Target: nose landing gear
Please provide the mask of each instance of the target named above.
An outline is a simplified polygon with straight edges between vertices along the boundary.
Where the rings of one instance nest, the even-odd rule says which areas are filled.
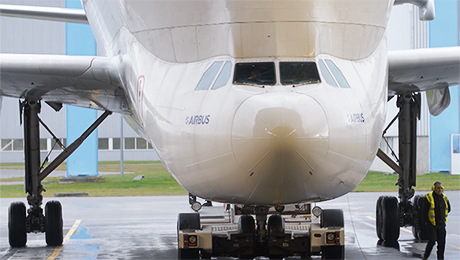
[[[272,259],[281,259],[291,256],[299,256],[303,258],[307,258],[313,255],[322,255],[322,259],[344,259],[344,225],[343,212],[339,210],[323,210],[321,214],[311,216],[310,203],[301,209],[296,205],[287,205],[291,209],[283,212],[283,216],[269,206],[253,206],[247,205],[242,208],[235,205],[230,210],[232,215],[227,219],[217,217],[213,219],[206,215],[202,216],[198,213],[179,214],[178,225],[178,253],[179,259],[190,259],[186,257],[195,259],[217,257],[236,257],[240,259],[251,259],[262,256]],[[197,223],[190,227],[189,223]],[[239,213],[236,219],[234,213]]]

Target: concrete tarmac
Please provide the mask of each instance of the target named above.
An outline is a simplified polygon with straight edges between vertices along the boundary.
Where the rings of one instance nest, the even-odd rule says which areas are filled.
[[[190,212],[187,196],[158,196],[156,197],[95,197],[59,198],[63,206],[64,228],[65,239],[63,247],[52,247],[46,246],[44,234],[28,234],[27,246],[23,248],[10,248],[8,244],[8,225],[7,214],[10,203],[18,199],[0,199],[0,259],[153,259],[177,259],[176,221],[178,213],[185,212]],[[344,210],[345,224],[345,240],[346,259],[420,259],[427,242],[419,242],[414,239],[409,229],[401,229],[399,244],[387,247],[379,244],[375,230],[375,202],[380,195],[398,195],[394,193],[351,193],[331,201],[318,203],[323,209],[332,208],[340,208]],[[447,241],[445,259],[460,259],[460,191],[447,191],[446,194],[449,198],[453,209],[448,218],[447,230]],[[431,254],[430,259],[436,259],[436,245]],[[46,203],[51,198],[44,198]],[[215,203],[214,207],[222,207]],[[321,258],[313,255],[313,259]],[[18,200],[26,202],[25,198]]]

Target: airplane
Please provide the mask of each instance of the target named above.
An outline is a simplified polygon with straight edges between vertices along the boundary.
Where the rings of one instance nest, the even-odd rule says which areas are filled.
[[[415,186],[416,124],[421,92],[427,92],[430,113],[437,116],[450,104],[449,86],[459,85],[460,47],[453,47],[389,52],[386,43],[386,28],[393,5],[406,3],[418,5],[421,20],[433,20],[435,15],[434,0],[336,0],[255,1],[238,0],[140,1],[136,0],[82,0],[83,10],[0,5],[0,15],[67,22],[89,23],[102,56],[84,56],[0,54],[1,85],[0,95],[22,99],[25,148],[25,187],[30,208],[19,202],[12,203],[9,209],[9,242],[12,247],[25,247],[28,232],[45,232],[47,245],[62,245],[62,205],[56,201],[48,202],[43,215],[41,181],[72,153],[85,138],[112,112],[123,114],[133,129],[150,142],[169,172],[191,195],[191,205],[197,198],[243,206],[246,211],[239,219],[237,232],[224,237],[216,235],[201,223],[199,213],[180,214],[178,220],[178,250],[180,260],[204,256],[278,256],[322,254],[324,259],[344,259],[343,211],[339,210],[311,210],[321,223],[309,225],[303,235],[291,236],[279,214],[269,215],[270,206],[282,210],[284,205],[327,201],[349,193],[362,181],[377,155],[399,174],[399,200],[395,197],[380,197],[376,206],[377,236],[384,241],[397,241],[400,226],[411,225],[416,228],[415,237],[421,234],[416,203],[411,201]],[[63,103],[106,111],[100,118],[45,169],[40,169],[38,118],[43,101],[58,111]],[[396,97],[398,101],[400,158],[398,164],[378,148],[385,125],[387,101]]]

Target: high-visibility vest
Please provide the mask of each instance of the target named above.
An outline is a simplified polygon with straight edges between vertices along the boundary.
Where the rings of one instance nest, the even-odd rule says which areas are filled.
[[[432,225],[435,226],[436,226],[435,213],[435,204],[432,192],[425,194],[425,196],[426,198],[430,204],[430,207],[428,213],[428,218]],[[447,221],[448,210],[448,206],[447,197],[443,194],[442,194],[445,204],[445,218],[444,223],[448,222]]]

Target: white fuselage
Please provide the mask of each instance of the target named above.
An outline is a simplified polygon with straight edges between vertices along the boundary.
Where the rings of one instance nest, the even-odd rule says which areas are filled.
[[[126,118],[140,134],[149,139],[166,167],[181,185],[191,193],[200,197],[216,201],[252,205],[272,205],[332,199],[352,191],[365,176],[377,152],[385,118],[387,95],[387,65],[385,28],[393,0],[357,1],[327,1],[323,0],[275,1],[210,0],[194,1],[147,1],[121,0],[117,1],[83,0],[83,4],[100,49],[108,56],[119,57],[120,72],[130,99],[133,115]],[[350,88],[328,84],[324,70],[319,72],[320,81],[303,84],[282,84],[279,67],[281,62],[314,62],[318,65],[327,60],[334,63],[344,76]],[[245,84],[234,81],[235,63],[274,63],[275,82],[271,84]],[[216,74],[210,78],[207,87],[197,91],[197,86],[205,73],[216,62]],[[228,69],[230,75],[220,88],[211,88]]]

